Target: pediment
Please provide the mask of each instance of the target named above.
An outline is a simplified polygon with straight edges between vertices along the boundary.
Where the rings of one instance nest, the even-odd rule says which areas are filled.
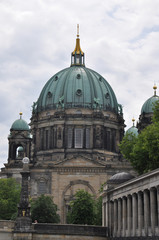
[[[87,158],[83,156],[77,155],[79,156],[74,156],[70,158],[67,158],[56,163],[56,165],[58,165],[68,167],[100,167],[105,166],[105,164],[93,159]]]

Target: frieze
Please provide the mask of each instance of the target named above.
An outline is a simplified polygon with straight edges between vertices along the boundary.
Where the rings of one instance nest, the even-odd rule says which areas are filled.
[[[52,169],[53,172],[64,173],[70,172],[74,173],[78,172],[87,173],[107,173],[107,170],[111,168],[111,165],[110,164],[100,168],[98,167],[93,168],[89,167],[90,168],[82,167],[58,167],[50,166],[50,163],[48,167]]]

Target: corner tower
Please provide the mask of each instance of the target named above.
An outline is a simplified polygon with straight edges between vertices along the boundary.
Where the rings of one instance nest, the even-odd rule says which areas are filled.
[[[8,137],[9,148],[8,153],[8,162],[9,163],[5,164],[5,168],[0,169],[2,170],[1,175],[6,177],[12,177],[17,179],[17,181],[21,182],[21,177],[20,170],[21,172],[23,166],[22,159],[25,157],[30,157],[31,151],[31,144],[32,140],[30,132],[30,129],[27,123],[23,118],[22,120],[22,112],[20,112],[19,115],[20,115],[19,119],[15,120],[12,125],[10,129],[10,133]]]
[[[147,126],[152,123],[153,110],[155,103],[159,100],[159,96],[156,93],[157,87],[156,85],[153,86],[154,94],[153,96],[146,100],[141,109],[141,113],[139,117],[139,123],[138,121],[137,126],[139,133]]]

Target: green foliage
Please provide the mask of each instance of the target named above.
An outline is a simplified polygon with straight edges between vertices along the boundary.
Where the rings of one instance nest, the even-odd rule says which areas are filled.
[[[152,119],[153,123],[145,128],[141,132],[137,137],[131,134],[126,134],[123,139],[119,146],[121,152],[125,158],[129,160],[136,171],[140,174],[142,174],[151,170],[155,169],[159,167],[159,102],[156,102],[154,109],[154,114]]]
[[[57,213],[57,206],[53,201],[51,197],[42,195],[36,199],[31,201],[31,211],[32,221],[34,222],[36,220],[40,223],[58,223],[60,222],[60,218],[58,214]]]
[[[133,150],[131,154],[132,161],[131,161],[133,165],[138,170],[139,174],[141,174],[150,170],[151,170],[155,169],[159,167],[159,123],[155,123],[150,125],[142,131],[139,135],[136,143],[133,148]]]
[[[101,225],[101,213],[102,209],[101,204],[101,199],[97,201],[95,201],[93,196],[87,192],[83,190],[78,190],[75,195],[75,198],[72,202],[71,200],[70,206],[71,210],[68,213],[67,218],[67,222],[73,224],[83,224],[92,225],[96,224],[97,225]]]
[[[97,198],[97,199],[95,203],[95,218],[94,225],[96,225],[101,226],[102,224],[102,197],[101,197]]]
[[[156,101],[153,107],[153,112],[154,110],[152,121],[154,122],[152,123],[156,123],[159,122],[159,101]]]
[[[20,199],[20,185],[16,183],[15,179],[9,178],[5,179],[0,179],[0,219],[7,220],[13,219],[12,218],[12,216],[15,216],[17,212],[17,204],[19,203]]]
[[[102,185],[101,183],[101,186],[99,190],[99,193],[102,193],[103,191],[104,186],[106,183],[105,181]]]
[[[131,154],[133,150],[133,148],[137,141],[137,136],[135,134],[131,133],[126,133],[126,134],[123,138],[120,144],[119,145],[120,150],[124,157],[125,158],[129,160],[131,160]]]

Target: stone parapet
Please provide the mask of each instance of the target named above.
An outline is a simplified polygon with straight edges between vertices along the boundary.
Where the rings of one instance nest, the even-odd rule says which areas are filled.
[[[107,229],[106,227],[94,226],[79,225],[57,224],[44,224],[37,223],[39,224],[33,224],[34,226],[33,228],[36,234],[59,234],[60,232],[60,235],[78,235],[91,236],[95,236],[106,237],[107,235]]]
[[[153,237],[116,237],[108,238],[108,240],[158,240],[159,238],[154,236],[155,237],[151,236]]]
[[[15,222],[14,221],[4,220],[0,220],[0,231],[4,230],[7,231],[12,231],[10,230],[14,229]]]

